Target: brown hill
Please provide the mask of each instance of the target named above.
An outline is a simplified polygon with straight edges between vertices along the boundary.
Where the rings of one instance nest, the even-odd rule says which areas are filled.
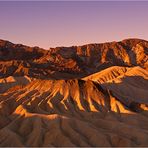
[[[36,147],[45,146],[111,146],[148,146],[148,95],[147,91],[148,85],[148,73],[147,69],[148,59],[148,42],[143,40],[135,39],[129,39],[119,42],[115,42],[100,44],[90,44],[78,47],[60,47],[47,50],[34,47],[30,47],[22,45],[16,45],[6,41],[0,40],[0,138],[0,146],[14,147],[18,146],[29,147],[38,146]],[[17,56],[15,58],[15,52]]]
[[[143,40],[137,39],[127,39],[129,40],[124,40],[120,42],[115,42],[99,44],[90,44],[82,46],[64,47],[51,48],[50,50],[44,50],[40,48],[36,47],[30,47],[19,44],[14,44],[7,41],[0,40],[0,75],[4,77],[5,76],[20,76],[27,75],[31,77],[35,77],[40,78],[42,77],[47,78],[52,78],[54,73],[55,74],[54,78],[60,79],[59,74],[64,73],[68,73],[71,79],[75,73],[75,77],[82,77],[93,73],[109,67],[114,65],[117,66],[125,66],[129,67],[136,66],[140,66],[147,69],[148,61],[148,56],[147,58],[148,50],[148,42]]]

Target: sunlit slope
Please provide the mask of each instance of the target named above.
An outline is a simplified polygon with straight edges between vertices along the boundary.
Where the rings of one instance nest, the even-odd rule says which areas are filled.
[[[144,103],[148,104],[148,90],[147,92],[148,84],[148,71],[140,67],[135,67],[131,68],[121,67],[114,66],[106,69],[102,71],[89,76],[84,78],[84,80],[91,80],[101,84],[102,87],[106,89],[109,89],[116,98],[117,98],[123,103],[127,105],[129,105],[133,102],[134,103]]]

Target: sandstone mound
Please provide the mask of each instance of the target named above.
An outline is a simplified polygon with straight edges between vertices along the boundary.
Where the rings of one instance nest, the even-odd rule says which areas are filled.
[[[83,78],[83,80],[90,80],[95,81],[101,84],[102,83],[110,81],[120,76],[125,74],[130,68],[126,67],[116,66],[111,66],[113,67],[106,68],[106,69],[101,71],[88,76]]]
[[[147,92],[148,84],[148,71],[140,67],[127,68],[123,67],[119,67],[113,66],[115,67],[111,67],[100,72],[89,76],[84,78],[84,80],[91,80],[96,82],[102,85],[103,88],[104,86],[106,90],[107,89],[111,90],[112,94],[122,102],[127,105],[129,105],[133,102],[140,103],[144,103],[148,104],[148,90]]]

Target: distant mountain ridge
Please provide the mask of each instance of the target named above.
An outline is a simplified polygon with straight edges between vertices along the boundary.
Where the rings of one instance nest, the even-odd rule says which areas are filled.
[[[146,68],[148,64],[148,41],[143,40],[139,39],[128,39],[118,42],[112,42],[97,44],[89,44],[81,46],[64,47],[60,47],[52,48],[49,50],[45,50],[41,48],[37,47],[31,47],[20,44],[14,44],[8,41],[0,40],[0,76],[2,77],[6,76],[15,75],[19,76],[26,75],[33,77],[49,77],[49,78],[53,77],[53,72],[55,75],[55,79],[59,74],[64,73],[68,74],[71,79],[71,74],[75,74],[78,78],[79,77],[93,73],[101,70],[111,66],[126,66],[130,67],[135,66],[140,66]],[[11,69],[10,67],[11,64]]]

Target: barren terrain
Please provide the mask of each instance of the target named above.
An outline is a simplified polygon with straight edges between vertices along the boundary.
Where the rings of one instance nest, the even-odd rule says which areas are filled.
[[[19,44],[14,44],[8,41],[0,40],[0,138],[0,146],[14,147],[17,146],[38,146],[36,147],[45,146],[148,146],[148,59],[148,41],[137,39],[127,39],[119,42],[115,42],[96,44],[90,44],[82,46],[63,47],[51,48],[48,51],[38,47],[30,47]]]

